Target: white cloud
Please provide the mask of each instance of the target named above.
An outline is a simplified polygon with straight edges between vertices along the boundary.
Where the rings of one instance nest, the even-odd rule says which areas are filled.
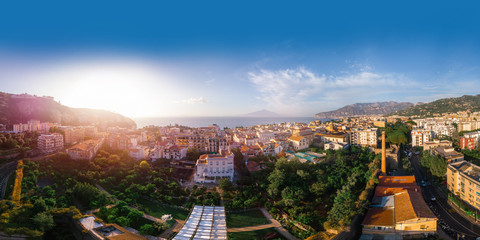
[[[203,104],[208,102],[207,100],[202,97],[196,98],[190,97],[192,98],[182,100],[180,101],[174,101],[174,103],[179,103],[196,104]]]
[[[248,75],[249,80],[260,94],[260,99],[264,101],[271,107],[280,111],[287,111],[293,113],[306,113],[312,109],[322,110],[322,108],[344,106],[341,104],[350,104],[359,101],[376,101],[373,97],[417,85],[400,74],[371,72],[370,67],[361,69],[361,71],[353,73],[343,73],[337,76],[333,75],[317,74],[303,67],[294,69],[272,70],[262,69],[256,72],[249,72]]]

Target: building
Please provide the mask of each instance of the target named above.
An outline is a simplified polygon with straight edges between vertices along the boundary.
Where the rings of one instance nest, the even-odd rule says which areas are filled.
[[[200,183],[214,183],[218,182],[221,178],[227,178],[231,181],[233,181],[234,173],[234,154],[229,151],[220,151],[220,154],[205,154],[200,156],[196,163],[195,170],[194,181]]]
[[[64,146],[63,135],[56,133],[52,133],[54,134],[43,134],[38,137],[38,141],[37,143],[38,147],[42,152],[47,153],[51,153],[56,152],[62,150]]]
[[[67,149],[66,152],[72,159],[83,159],[92,160],[95,156],[99,149],[102,147],[104,140],[102,137],[101,139],[97,139],[87,140],[77,144]]]
[[[228,143],[226,139],[222,137],[215,137],[213,138],[209,138],[208,141],[208,152],[213,153],[217,153],[221,150],[228,150]]]
[[[81,127],[69,127],[65,129],[64,128],[65,136],[65,144],[69,145],[77,143],[83,141],[85,138],[85,129]]]
[[[37,120],[31,120],[26,123],[14,124],[13,127],[13,131],[17,133],[22,132],[33,132],[35,131],[41,133],[49,133],[50,128],[55,126],[59,126],[60,125],[56,123],[42,122],[41,122]]]
[[[412,145],[414,147],[418,146],[420,147],[424,145],[424,143],[432,141],[433,137],[434,139],[434,134],[432,131],[423,129],[415,129],[411,131]]]
[[[291,143],[293,147],[296,151],[304,149],[309,147],[309,145],[307,140],[308,139],[300,136],[292,136],[287,139]]]
[[[176,144],[179,146],[183,146],[188,148],[192,147],[196,148],[199,152],[205,152],[207,151],[207,147],[209,143],[208,141],[208,137],[204,135],[198,134],[185,134],[177,136],[176,140]]]
[[[350,133],[350,144],[352,145],[369,146],[376,147],[378,138],[377,133],[377,128],[372,128],[368,129],[353,129]]]
[[[443,158],[447,161],[447,163],[455,162],[464,160],[464,155],[461,153],[456,152],[453,147],[439,147],[434,149],[433,148],[432,154],[439,156]]]
[[[424,143],[424,150],[427,151],[431,151],[436,148],[441,147],[450,147],[452,146],[452,142],[447,140],[436,140],[432,141]]]
[[[208,239],[223,240],[227,240],[227,230],[225,210],[224,206],[201,206],[197,205],[194,206],[181,230],[175,236],[173,240]]]
[[[465,133],[464,133],[462,137],[460,139],[460,147],[461,149],[465,149],[474,150],[478,148],[478,145],[480,137],[480,131],[475,132]]]
[[[425,202],[422,196],[420,188],[416,185],[415,176],[379,176],[379,183],[376,188],[374,197],[365,217],[362,223],[363,229],[363,234],[387,233],[407,235],[421,232],[428,234],[434,234],[437,229],[437,219]]]
[[[135,146],[137,147],[130,148],[129,151],[129,156],[137,160],[145,159],[149,157],[149,148],[146,146]]]
[[[480,167],[471,163],[467,161],[459,161],[451,163],[447,166],[447,186],[448,190],[463,200],[468,203],[476,209],[480,210]]]
[[[332,149],[333,150],[338,150],[345,149],[347,146],[347,144],[338,142],[329,142],[324,144],[324,150]]]

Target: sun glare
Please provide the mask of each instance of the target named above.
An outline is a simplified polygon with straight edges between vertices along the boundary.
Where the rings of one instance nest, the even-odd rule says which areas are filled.
[[[142,107],[142,103],[146,103],[154,97],[156,89],[155,84],[162,80],[159,73],[147,67],[133,64],[123,63],[110,63],[97,66],[87,65],[70,68],[64,71],[64,78],[71,82],[65,90],[64,95],[61,99],[65,104],[75,107],[82,107],[102,109],[106,109],[132,117],[148,115],[148,110]]]

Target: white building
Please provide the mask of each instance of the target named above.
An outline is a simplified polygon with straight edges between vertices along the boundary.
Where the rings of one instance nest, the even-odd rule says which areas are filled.
[[[377,133],[377,128],[371,128],[369,129],[353,129],[350,133],[350,144],[355,145],[367,146],[371,146],[376,147],[377,145],[377,138],[378,140]]]
[[[38,137],[38,144],[37,142],[38,147],[42,152],[47,153],[51,153],[62,150],[64,146],[64,142],[63,135],[56,133],[52,133],[54,134],[42,134],[42,135]]]
[[[135,146],[137,147],[130,148],[129,151],[129,156],[137,160],[145,159],[148,158],[149,154],[149,148],[146,146]]]
[[[346,146],[346,144],[345,143],[333,142],[329,142],[324,144],[324,150],[332,149],[333,150],[340,150],[345,148]]]
[[[292,145],[295,150],[301,150],[309,147],[308,141],[307,138],[306,138],[299,136],[292,136],[287,139]]]
[[[51,127],[58,126],[60,125],[56,123],[42,122],[41,122],[37,120],[31,120],[26,123],[14,124],[13,127],[13,131],[17,133],[22,132],[31,132],[36,131],[42,133],[48,133]]]
[[[233,181],[234,173],[234,154],[228,151],[221,151],[220,154],[205,154],[200,156],[196,163],[194,181],[198,183],[214,183],[218,181],[223,178],[227,178],[231,181]]]
[[[412,145],[413,147],[418,146],[423,146],[424,144],[424,143],[432,141],[432,140],[434,137],[434,132],[430,130],[422,129],[415,129],[411,131],[412,143]]]
[[[273,131],[261,129],[257,131],[256,134],[259,139],[260,142],[266,143],[275,138],[275,133]]]

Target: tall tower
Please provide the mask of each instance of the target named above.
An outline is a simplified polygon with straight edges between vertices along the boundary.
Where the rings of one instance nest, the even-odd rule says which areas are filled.
[[[383,131],[382,134],[382,152],[381,169],[381,173],[384,177],[385,176],[387,175],[386,170],[386,153],[385,136],[385,131]]]

